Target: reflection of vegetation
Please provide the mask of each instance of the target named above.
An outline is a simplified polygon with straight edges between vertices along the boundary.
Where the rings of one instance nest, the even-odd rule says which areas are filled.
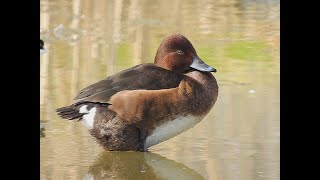
[[[43,137],[45,137],[45,132],[44,134],[45,129],[44,124],[43,126],[40,122],[40,138]]]
[[[216,58],[217,54],[215,47],[199,47],[198,49],[197,47],[197,52],[200,57],[201,58],[206,62],[217,63],[213,61],[215,60],[213,59],[218,59]]]
[[[272,58],[270,54],[271,53],[265,52],[269,49],[268,45],[263,42],[256,42],[242,41],[238,41],[240,42],[231,43],[231,44],[226,46],[225,49],[226,56],[236,59],[249,60],[271,60]]]
[[[43,137],[45,137],[45,132],[44,134],[45,128],[40,128],[40,138]]]
[[[103,151],[99,156],[94,163],[90,168],[88,174],[85,175],[84,179],[88,178],[89,179],[184,179],[188,180],[195,179],[204,179],[201,175],[196,172],[188,167],[182,164],[166,158],[157,154],[149,152],[115,152]]]
[[[128,63],[132,56],[132,52],[131,54],[130,49],[131,49],[129,45],[124,43],[122,43],[118,45],[117,50],[117,61],[116,61],[118,66],[121,68],[125,68],[126,67],[131,65],[128,65]]]

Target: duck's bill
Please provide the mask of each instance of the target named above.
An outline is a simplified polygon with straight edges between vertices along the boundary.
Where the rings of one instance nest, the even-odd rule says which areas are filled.
[[[48,50],[44,49],[40,49],[40,55],[48,52]]]
[[[189,66],[192,68],[200,71],[207,72],[216,72],[218,71],[214,68],[204,63],[199,57],[195,56],[194,56],[192,64]]]

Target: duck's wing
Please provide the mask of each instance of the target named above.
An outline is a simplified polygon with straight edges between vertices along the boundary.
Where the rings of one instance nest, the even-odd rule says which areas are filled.
[[[125,70],[109,77],[106,79],[98,82],[87,87],[80,91],[78,95],[73,99],[77,102],[74,103],[77,104],[84,102],[89,102],[108,103],[111,97],[118,92],[126,90],[137,90],[141,89],[150,90],[156,90],[174,88],[178,86],[183,77],[170,71],[154,65],[155,64],[141,64]]]

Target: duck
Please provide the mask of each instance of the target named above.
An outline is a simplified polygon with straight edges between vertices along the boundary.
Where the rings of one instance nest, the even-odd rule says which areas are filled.
[[[40,54],[43,54],[47,52],[48,51],[44,48],[44,44],[43,40],[40,39]]]
[[[216,69],[206,64],[198,55],[195,49],[189,40],[181,34],[175,33],[166,36],[162,41],[156,53],[153,63],[148,63],[140,64],[124,70],[88,86],[83,89],[76,95],[72,104],[56,109],[58,115],[63,119],[81,121],[98,143],[107,151],[138,151],[145,152],[151,147],[172,138],[193,127],[201,121],[209,112],[213,108],[218,96],[218,86],[217,81],[211,72],[217,72]]]

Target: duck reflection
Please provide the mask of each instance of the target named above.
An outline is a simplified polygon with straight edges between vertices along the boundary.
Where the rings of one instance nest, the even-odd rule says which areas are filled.
[[[94,162],[92,166],[89,169],[88,173],[84,176],[83,180],[118,179],[137,179],[141,180],[148,179],[176,179],[193,180],[204,179],[200,174],[181,163],[176,162],[154,153],[150,152],[121,152],[103,151]]]

